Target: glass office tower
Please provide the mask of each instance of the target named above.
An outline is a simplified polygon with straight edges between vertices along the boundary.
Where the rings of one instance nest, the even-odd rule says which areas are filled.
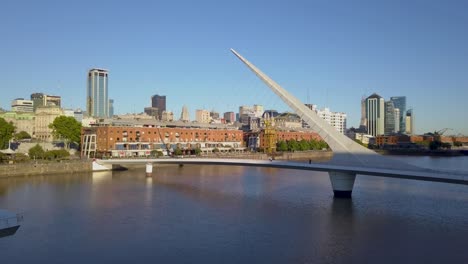
[[[109,117],[109,110],[108,87],[108,71],[103,69],[91,69],[88,73],[87,96],[87,112],[89,116],[94,117],[101,118],[105,118]]]
[[[390,97],[390,99],[393,103],[394,104],[394,108],[398,108],[399,110],[399,114],[400,114],[398,122],[399,122],[399,131],[397,132],[405,133],[406,129],[405,122],[406,115],[405,117],[406,111],[406,96],[393,96],[395,97]]]

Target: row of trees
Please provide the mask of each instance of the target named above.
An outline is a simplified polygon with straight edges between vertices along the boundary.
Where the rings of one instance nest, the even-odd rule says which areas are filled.
[[[280,141],[277,142],[277,151],[300,151],[313,150],[317,150],[328,149],[328,145],[325,141],[321,140],[314,140],[316,139],[308,140],[303,139],[299,141],[294,140]]]
[[[38,143],[37,145],[29,149],[28,153],[30,159],[48,159],[46,160],[60,159],[65,158],[70,156],[69,152],[68,151],[64,149],[54,150],[44,151],[44,150]]]

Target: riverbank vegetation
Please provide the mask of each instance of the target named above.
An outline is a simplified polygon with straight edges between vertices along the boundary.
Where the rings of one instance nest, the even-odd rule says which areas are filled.
[[[292,151],[290,152],[298,151],[317,150],[321,150],[328,149],[329,147],[327,143],[325,141],[321,140],[314,140],[316,139],[308,140],[303,139],[299,141],[295,140],[278,141],[276,147],[277,145],[277,151],[285,152],[286,151]]]

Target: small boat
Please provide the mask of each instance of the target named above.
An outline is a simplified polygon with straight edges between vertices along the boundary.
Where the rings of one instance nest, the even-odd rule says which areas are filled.
[[[16,233],[16,232],[20,226],[20,223],[23,219],[23,215],[10,212],[9,211],[0,209],[0,238],[7,236],[10,236]]]

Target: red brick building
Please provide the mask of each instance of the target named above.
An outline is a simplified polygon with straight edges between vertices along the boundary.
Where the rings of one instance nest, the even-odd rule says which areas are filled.
[[[88,127],[82,128],[82,133],[81,142],[83,147],[82,154],[88,156],[92,151],[99,155],[126,156],[142,156],[149,155],[152,150],[164,150],[168,147],[173,149],[177,147],[184,149],[224,147],[235,148],[240,149],[243,144],[243,135],[241,130],[233,129],[175,128],[163,127],[159,128],[155,127],[139,127],[117,126],[102,126],[98,127]]]

